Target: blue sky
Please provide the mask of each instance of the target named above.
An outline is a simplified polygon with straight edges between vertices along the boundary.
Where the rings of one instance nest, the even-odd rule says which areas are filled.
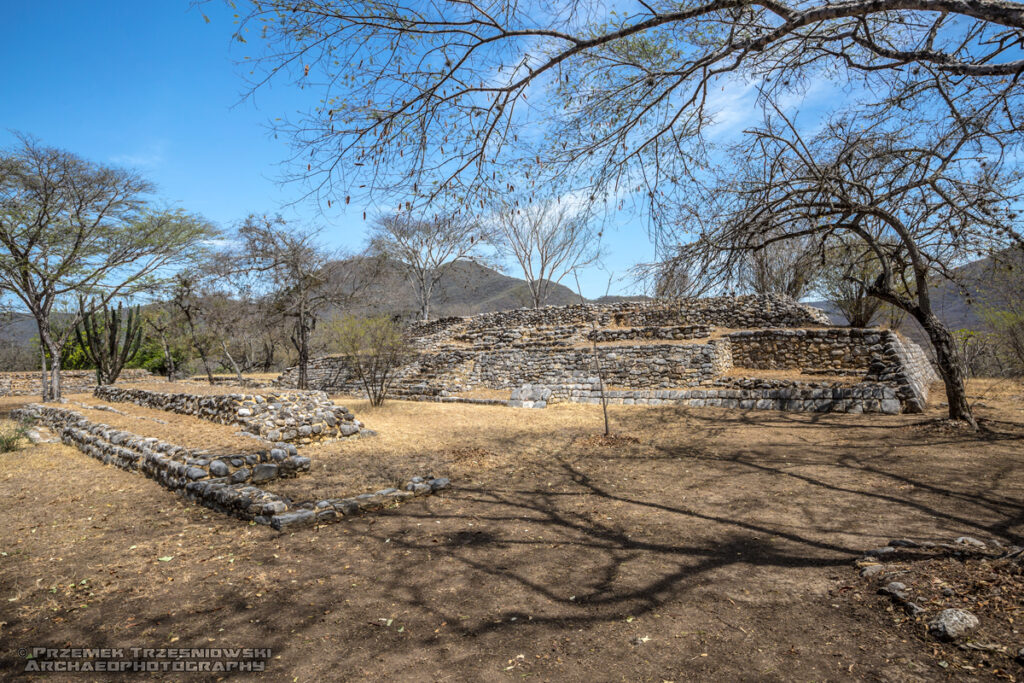
[[[244,100],[244,70],[234,63],[245,55],[244,47],[232,42],[233,14],[218,1],[203,6],[210,23],[186,0],[120,0],[97,3],[65,0],[42,3],[6,3],[0,38],[0,147],[12,145],[11,130],[34,135],[47,145],[64,148],[91,160],[137,168],[157,185],[160,200],[203,215],[225,228],[252,212],[280,212],[288,219],[323,225],[332,246],[361,247],[366,224],[361,217],[364,207],[352,205],[344,214],[337,203],[327,214],[309,202],[287,207],[302,195],[302,187],[277,183],[290,151],[284,139],[274,139],[268,125],[273,118],[303,110],[306,94],[280,84],[260,90],[255,100]],[[606,233],[605,271],[590,269],[580,277],[585,296],[604,295],[610,271],[621,277],[634,262],[652,259],[653,251],[642,224],[627,219]],[[630,281],[613,283],[612,293],[629,293]]]

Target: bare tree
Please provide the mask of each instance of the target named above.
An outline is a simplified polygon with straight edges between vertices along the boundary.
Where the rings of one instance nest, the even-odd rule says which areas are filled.
[[[946,391],[950,418],[974,423],[964,386],[965,370],[952,334],[933,312],[929,284],[936,278],[956,278],[954,267],[968,258],[1022,244],[1014,205],[1020,199],[1021,175],[990,149],[984,125],[931,127],[927,135],[897,120],[884,123],[850,116],[833,120],[813,139],[806,142],[782,115],[751,132],[755,142],[736,153],[736,165],[709,194],[695,200],[690,212],[692,233],[700,236],[682,250],[688,255],[692,273],[710,281],[724,277],[745,254],[788,239],[813,237],[823,242],[854,237],[876,257],[880,271],[872,279],[860,280],[867,293],[907,312],[927,332]]]
[[[150,184],[134,172],[94,164],[66,151],[44,146],[32,138],[20,135],[18,147],[0,153],[0,288],[15,295],[36,320],[43,351],[43,375],[47,373],[46,355],[51,363],[49,381],[44,381],[43,401],[61,398],[60,370],[62,352],[81,317],[119,297],[146,290],[167,277],[166,272],[190,260],[215,231],[204,219],[178,211],[153,211],[144,197],[153,190]],[[88,297],[88,308],[71,313],[59,332],[55,330],[52,315],[56,307],[79,295]]]
[[[829,246],[819,274],[818,287],[827,300],[841,312],[851,327],[868,327],[876,320],[889,304],[870,294],[870,287],[882,271],[881,265],[873,251],[857,236],[844,236],[836,240]],[[899,282],[909,282],[908,278],[900,277]]]
[[[342,355],[365,390],[372,406],[377,407],[382,405],[402,363],[413,353],[408,337],[400,325],[391,317],[383,315],[366,318],[359,318],[349,315],[343,318],[330,321],[332,343]]]
[[[204,313],[204,268],[200,267],[190,272],[180,272],[176,275],[171,290],[171,298],[169,303],[178,318],[184,323],[183,327],[187,332],[190,346],[199,356],[210,384],[214,383],[214,370],[211,364],[213,351],[217,339],[206,324]],[[167,351],[165,343],[165,355]]]
[[[163,364],[167,380],[172,382],[176,371],[175,354],[175,341],[181,337],[180,328],[182,323],[180,314],[170,303],[162,302],[149,308],[145,313],[144,318],[145,324],[149,326],[159,341],[164,360]]]
[[[694,140],[715,117],[715,93],[744,79],[770,94],[803,89],[814,76],[859,83],[887,107],[938,106],[957,120],[977,102],[1004,102],[1002,130],[1020,130],[1023,61],[1019,51],[1024,21],[1021,4],[1004,0],[809,0],[798,2],[717,0],[701,3],[638,0],[614,5],[573,0],[559,4],[540,0],[439,3],[399,0],[381,4],[350,0],[249,0],[237,33],[239,40],[259,43],[245,64],[255,90],[272,81],[288,80],[319,93],[319,104],[296,119],[283,121],[279,129],[294,141],[298,174],[330,200],[353,193],[392,194],[397,201],[423,205],[446,193],[466,198],[509,191],[493,177],[504,169],[570,176],[594,190],[614,184],[635,192],[655,222],[667,214],[657,209],[684,186],[702,152]]]
[[[534,203],[525,200],[505,203],[497,213],[495,242],[500,254],[513,258],[519,264],[530,291],[532,307],[539,308],[546,303],[551,287],[561,282],[567,275],[596,262],[600,255],[600,233],[594,226],[594,217],[588,206],[580,206],[570,198],[544,200]]]
[[[769,244],[765,248],[747,254],[738,271],[739,287],[757,294],[782,294],[798,300],[808,293],[818,282],[821,269],[821,255],[816,242],[811,239],[804,238]]]
[[[244,272],[250,279],[254,291],[263,293],[278,316],[291,322],[291,341],[297,353],[299,389],[308,389],[308,368],[310,357],[310,338],[318,322],[331,308],[349,306],[373,279],[374,273],[365,268],[344,266],[341,253],[330,251],[319,245],[319,230],[289,228],[282,218],[250,215],[237,230],[241,249],[231,259],[238,264],[237,272]]]
[[[492,239],[475,219],[459,213],[438,214],[429,218],[419,219],[406,212],[380,217],[370,231],[370,252],[398,263],[404,271],[418,298],[420,319],[429,320],[431,298],[437,284],[450,270],[454,263],[467,260],[478,261],[485,260],[481,250]]]

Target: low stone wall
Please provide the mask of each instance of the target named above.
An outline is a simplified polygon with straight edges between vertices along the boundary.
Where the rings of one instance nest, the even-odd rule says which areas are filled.
[[[262,483],[282,477],[291,477],[310,468],[310,459],[299,455],[294,445],[280,442],[262,452],[233,455],[213,455],[201,449],[191,449],[117,429],[101,423],[92,422],[79,413],[66,408],[36,404],[32,404],[12,412],[13,419],[26,419],[42,423],[58,434],[63,441],[104,462],[126,470],[139,471],[170,489],[182,489],[190,482],[214,478],[224,478],[233,484]]]
[[[33,372],[0,372],[0,396],[9,395],[37,395],[41,393],[41,374],[38,370]],[[66,370],[61,372],[62,392],[67,393],[83,393],[93,391],[97,385],[95,370]],[[127,369],[122,371],[118,379],[119,383],[142,381],[147,381],[153,379],[153,375],[149,371],[142,369]]]
[[[12,412],[13,419],[30,420],[44,424],[60,436],[62,442],[107,464],[152,478],[166,488],[182,493],[188,500],[227,514],[282,530],[302,526],[336,521],[344,516],[382,507],[408,498],[432,493],[447,487],[450,482],[446,478],[414,477],[400,490],[392,488],[348,498],[339,498],[298,504],[253,485],[308,471],[310,459],[297,455],[294,445],[281,443],[264,453],[232,456],[212,455],[200,450],[192,450],[90,421],[78,413],[64,408],[31,404]]]
[[[895,414],[901,413],[901,404],[895,388],[877,383],[859,383],[855,385],[808,383],[786,380],[763,380],[747,379],[738,381],[736,386],[711,387],[696,389],[612,390],[605,391],[609,404],[624,405],[681,405],[699,407],[709,406],[736,409],[779,410],[802,412],[882,413]],[[597,378],[590,378],[587,382],[549,387],[551,391],[547,403],[568,402],[600,404],[601,394]]]
[[[674,326],[660,326],[617,328],[605,328],[590,331],[585,337],[590,341],[599,343],[631,340],[685,340],[709,337],[714,328],[706,325],[676,325]]]
[[[296,391],[259,394],[244,394],[203,395],[160,392],[111,386],[100,386],[93,392],[97,398],[115,402],[125,402],[196,417],[222,424],[239,425],[246,431],[271,441],[307,443],[325,439],[351,436],[358,433],[362,425],[346,408],[334,405],[326,393],[317,391]]]

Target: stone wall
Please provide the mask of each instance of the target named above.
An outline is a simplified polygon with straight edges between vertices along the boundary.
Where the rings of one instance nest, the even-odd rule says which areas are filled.
[[[830,328],[826,329],[770,329],[735,332],[726,336],[730,343],[734,367],[742,368],[780,370],[785,369],[798,369],[804,372],[826,372],[834,370],[861,370],[866,372],[886,333],[881,330],[873,329]]]
[[[593,330],[587,333],[586,338],[592,342],[603,343],[630,340],[689,340],[709,337],[714,328],[706,325],[676,325],[672,326],[657,326],[618,328],[605,328]]]
[[[708,406],[736,409],[781,410],[800,412],[826,412],[899,414],[902,408],[897,389],[883,384],[862,382],[854,385],[845,384],[809,383],[790,380],[738,379],[717,385],[695,389],[639,389],[629,390],[609,389],[605,393],[609,403],[619,405],[680,405],[701,407]],[[583,382],[552,386],[546,399],[547,403],[568,402],[596,404],[601,402],[600,386],[596,378],[588,378]]]
[[[894,332],[886,331],[883,335],[881,350],[870,366],[867,379],[889,383],[897,387],[897,393],[906,413],[922,413],[928,401],[930,386],[941,380],[923,349],[915,343]]]
[[[96,387],[94,395],[103,400],[129,403],[192,416],[222,424],[238,425],[248,432],[271,441],[307,443],[325,439],[351,436],[358,433],[362,425],[346,408],[334,405],[326,393],[317,391],[293,391],[259,394],[239,394],[205,395],[160,392],[111,386]]]
[[[715,326],[739,329],[746,328],[826,326],[831,324],[823,311],[777,295],[750,295],[735,297],[698,298],[605,304],[586,304],[503,311],[465,317],[452,317],[433,321],[413,323],[408,330],[418,347],[424,349],[437,349],[453,342],[465,343],[477,349],[512,344],[527,345],[532,342],[553,345],[558,342],[570,344],[582,341],[594,322],[599,328],[694,326]]]
[[[33,372],[0,372],[0,396],[9,395],[37,395],[41,393],[41,374],[38,370]],[[66,370],[61,372],[62,392],[67,393],[83,393],[93,391],[97,386],[95,370]],[[142,369],[126,369],[121,372],[118,383],[145,381],[153,379],[153,375],[149,371]]]
[[[280,530],[335,521],[345,516],[385,506],[408,498],[432,493],[447,487],[450,482],[446,478],[414,477],[403,486],[402,490],[391,488],[352,497],[298,503],[255,486],[285,476],[294,476],[309,469],[309,459],[298,455],[294,445],[279,443],[265,453],[231,456],[213,455],[115,429],[105,424],[91,422],[80,414],[64,408],[31,404],[11,413],[14,419],[35,421],[48,427],[58,434],[63,442],[107,464],[152,478],[166,488],[182,493],[188,500],[222,512]]]
[[[299,456],[294,445],[280,442],[262,452],[233,455],[212,455],[200,449],[189,449],[152,438],[144,437],[103,424],[92,422],[79,413],[66,408],[36,404],[30,405],[12,412],[13,419],[28,419],[44,424],[60,436],[63,441],[104,462],[126,470],[139,471],[170,489],[181,489],[191,482],[204,479],[223,478],[233,484],[262,483],[309,470],[310,458]]]
[[[512,389],[527,384],[559,384],[574,376],[589,376],[595,373],[594,356],[592,348],[568,349],[553,348],[533,349],[516,348],[488,351],[443,351],[421,355],[417,360],[401,370],[395,381],[393,395],[442,395],[479,386],[496,389]],[[694,386],[709,381],[732,366],[727,341],[715,340],[705,344],[630,345],[598,348],[598,356],[608,384],[633,387]],[[336,392],[362,393],[362,388],[349,371],[343,357],[320,358],[309,365],[308,378],[311,386]],[[282,386],[294,381],[295,370],[290,370],[280,377]]]
[[[725,342],[713,341],[706,344],[631,345],[597,348],[597,355],[607,384],[630,387],[695,386],[711,379],[730,367]],[[527,384],[558,384],[568,377],[581,374],[594,375],[594,350],[585,348],[560,350],[497,350],[478,354],[474,360],[468,379],[472,384],[495,388],[514,388]]]

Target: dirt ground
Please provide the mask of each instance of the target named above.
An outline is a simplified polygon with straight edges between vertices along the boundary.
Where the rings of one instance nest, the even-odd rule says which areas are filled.
[[[452,490],[337,524],[282,534],[193,506],[144,477],[107,467],[63,445],[39,445],[0,456],[0,673],[23,671],[18,648],[44,645],[92,647],[272,647],[266,680],[503,680],[525,678],[555,681],[807,680],[958,680],[969,676],[1021,680],[1024,669],[1009,658],[990,656],[985,665],[956,656],[956,648],[920,636],[932,610],[916,621],[898,623],[858,577],[852,562],[864,551],[898,537],[943,542],[960,535],[1024,544],[1024,387],[1002,383],[975,383],[971,389],[983,427],[979,433],[947,428],[938,405],[922,416],[829,415],[691,408],[611,406],[614,439],[602,439],[600,406],[557,405],[544,410],[392,401],[376,411],[362,401],[344,401],[377,436],[302,449],[314,459],[309,476],[277,484],[295,493],[349,494],[377,481],[423,473],[453,476]],[[1023,647],[1017,619],[997,631]]]

